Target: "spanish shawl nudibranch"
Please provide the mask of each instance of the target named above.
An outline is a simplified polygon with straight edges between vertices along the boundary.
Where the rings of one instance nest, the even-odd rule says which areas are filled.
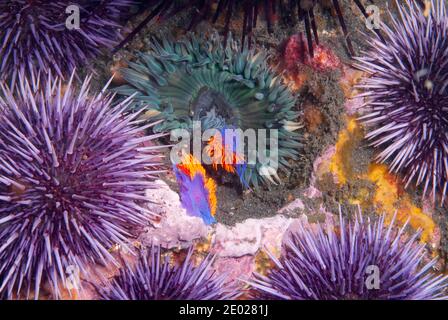
[[[239,150],[238,137],[232,136],[232,141],[226,141],[226,137],[225,135],[226,129],[222,129],[219,133],[212,136],[207,143],[207,154],[211,160],[213,169],[217,171],[221,168],[227,172],[238,175],[241,183],[247,188],[248,184],[244,178],[244,174],[248,164],[245,161],[244,156],[238,152]]]
[[[121,73],[126,84],[116,88],[116,92],[124,97],[133,96],[133,104],[129,110],[136,111],[144,109],[150,121],[163,120],[151,129],[156,133],[179,129],[193,130],[194,123],[200,122],[202,130],[212,129],[237,128],[244,130],[265,130],[278,132],[278,140],[275,151],[269,143],[266,149],[266,157],[278,153],[278,169],[286,173],[291,167],[291,160],[297,160],[301,152],[303,137],[300,123],[296,122],[301,113],[296,106],[297,97],[283,81],[282,75],[270,66],[268,52],[262,49],[250,48],[246,44],[242,44],[229,37],[225,46],[220,36],[215,33],[207,36],[190,34],[177,39],[169,35],[151,38],[148,51],[137,53],[136,61],[128,63],[128,68],[122,69]],[[271,184],[269,177],[265,175],[263,163],[257,161],[247,164],[244,174],[244,180],[252,187]]]
[[[189,155],[183,157],[181,163],[173,166],[174,172],[180,188],[180,192],[181,202],[189,215],[201,217],[206,225],[210,225],[216,222],[214,216],[216,212],[217,205],[216,192],[216,185],[213,179],[207,177],[204,167],[200,163],[195,157],[189,154]]]

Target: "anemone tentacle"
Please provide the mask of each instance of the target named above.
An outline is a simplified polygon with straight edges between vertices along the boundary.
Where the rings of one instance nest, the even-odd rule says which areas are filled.
[[[241,31],[243,44],[247,38],[250,44],[255,29],[259,20],[263,20],[269,33],[273,31],[273,26],[278,20],[282,20],[283,24],[291,26],[295,25],[297,21],[303,23],[306,35],[308,47],[307,53],[313,56],[314,45],[319,45],[319,38],[316,6],[320,4],[323,10],[333,10],[344,35],[348,52],[353,56],[354,50],[350,37],[350,29],[345,20],[345,4],[339,0],[328,1],[310,0],[190,0],[186,1],[180,0],[150,0],[145,2],[145,7],[151,9],[146,17],[114,50],[118,50],[131,40],[147,24],[157,18],[164,20],[170,19],[179,12],[191,10],[194,12],[188,26],[189,31],[203,20],[211,20],[214,24],[221,16],[224,21],[224,38],[227,39],[230,31],[232,21],[243,16]],[[370,16],[361,0],[352,0],[366,20]],[[374,28],[375,33],[381,38],[380,32]],[[374,4],[374,1],[370,0],[370,4]]]
[[[278,165],[280,169],[287,169],[290,165],[287,159],[297,159],[301,145],[301,133],[293,132],[301,127],[296,121],[300,113],[295,110],[296,98],[282,82],[282,77],[268,65],[267,54],[263,51],[248,48],[229,38],[228,45],[224,46],[219,36],[215,34],[208,37],[191,34],[177,41],[169,37],[152,39],[150,52],[140,53],[137,62],[129,62],[129,68],[123,69],[122,74],[128,84],[116,89],[119,94],[126,96],[134,95],[133,110],[145,108],[150,119],[164,119],[164,122],[154,127],[155,132],[182,128],[192,130],[193,121],[200,121],[203,130],[213,128],[218,130],[228,127],[240,129],[244,131],[248,129],[278,129]],[[252,185],[258,185],[260,179],[264,184],[269,180],[259,174],[262,166],[259,161],[248,166],[243,179]],[[267,146],[267,158],[271,149]]]

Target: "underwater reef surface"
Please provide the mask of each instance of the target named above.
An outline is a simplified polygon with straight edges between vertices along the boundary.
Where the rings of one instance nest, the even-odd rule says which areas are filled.
[[[442,200],[446,190],[448,101],[446,19],[446,0],[373,1],[378,11],[365,15],[369,1],[337,0],[326,6],[324,1],[311,2],[299,16],[284,17],[283,1],[270,1],[272,7],[259,6],[255,16],[236,1],[143,1],[139,4],[116,0],[106,2],[114,9],[90,8],[93,20],[118,27],[108,34],[100,27],[82,35],[90,39],[85,55],[61,61],[58,38],[54,39],[46,56],[44,42],[28,57],[14,82],[18,91],[0,99],[0,128],[9,128],[0,134],[0,235],[0,294],[1,298],[78,299],[300,299],[420,299],[447,298],[448,204]],[[280,154],[281,169],[275,174],[258,163],[249,167],[233,140],[217,139],[219,132],[236,127],[245,129],[276,128],[282,130]],[[181,128],[192,134],[192,120],[199,120],[205,129],[218,129],[212,136],[201,141],[205,155],[229,162],[195,163],[192,151],[178,163],[173,163],[171,130]],[[372,258],[391,290],[369,294],[351,280],[366,277],[364,256]],[[46,68],[53,55],[55,59],[51,72],[66,79],[46,87],[28,74],[30,68]],[[9,87],[14,71],[3,65],[3,86]],[[87,272],[67,274],[67,265],[81,266]],[[7,30],[0,30],[0,37],[8,50],[10,37]],[[351,265],[355,257],[357,269],[338,273],[340,266]],[[389,280],[391,276],[383,267],[401,276],[399,285]],[[32,126],[39,132],[29,141],[24,138]],[[27,39],[18,37],[18,45],[29,51]],[[411,136],[410,142],[404,150],[402,133]],[[98,176],[89,164],[96,163],[103,173]],[[93,71],[90,82],[83,85],[80,80]],[[379,29],[368,29],[379,15]],[[126,16],[117,15],[117,7],[126,7]],[[19,253],[21,264],[13,264],[12,256]],[[44,41],[30,31],[32,41]],[[39,94],[30,89],[39,86],[45,88]],[[32,19],[27,8],[21,18]],[[76,66],[72,84],[66,82]],[[83,194],[73,199],[73,189]],[[398,109],[391,107],[396,101],[402,103]],[[46,233],[40,242],[36,232]],[[221,6],[235,4],[230,11]],[[95,133],[87,134],[85,124]],[[123,141],[117,133],[130,138]],[[78,46],[81,38],[70,43]]]

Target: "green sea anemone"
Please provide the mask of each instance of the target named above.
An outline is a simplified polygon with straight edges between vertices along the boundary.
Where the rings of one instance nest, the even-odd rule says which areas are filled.
[[[267,53],[241,44],[229,37],[225,45],[219,35],[201,36],[190,34],[176,41],[172,37],[152,38],[149,52],[139,53],[137,61],[128,63],[128,67],[121,72],[127,84],[116,89],[119,94],[126,96],[134,95],[133,109],[146,108],[151,121],[162,119],[166,120],[154,127],[156,133],[181,128],[192,130],[193,120],[199,120],[203,130],[208,129],[238,128],[244,131],[248,129],[278,129],[278,169],[286,170],[290,165],[287,159],[296,159],[299,154],[301,135],[297,130],[302,126],[295,121],[300,113],[294,109],[296,98],[282,81],[282,77],[269,66]],[[251,185],[258,186],[259,182],[265,183],[278,181],[278,174],[258,161],[248,165],[244,179]],[[266,155],[270,157],[270,144],[266,142]]]

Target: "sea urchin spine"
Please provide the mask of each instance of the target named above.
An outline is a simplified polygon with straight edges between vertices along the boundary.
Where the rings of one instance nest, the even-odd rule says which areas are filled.
[[[397,231],[393,220],[386,229],[383,216],[373,223],[363,220],[361,212],[354,222],[346,222],[340,213],[340,228],[319,225],[315,233],[309,224],[299,223],[298,228],[286,241],[283,253],[279,260],[270,254],[276,267],[265,276],[257,274],[251,283],[258,298],[272,299],[313,300],[407,300],[446,299],[446,289],[448,285],[448,277],[443,275],[434,275],[429,271],[436,263],[436,258],[426,264],[425,245],[417,241],[419,232],[410,237],[404,235],[405,225]],[[376,281],[370,282],[370,275],[378,277]]]
[[[432,189],[434,202],[437,193],[442,193],[442,204],[447,193],[448,177],[448,17],[444,0],[432,0],[428,12],[414,2],[406,0],[401,4],[397,3],[399,18],[391,14],[392,26],[382,25],[385,36],[385,44],[379,39],[372,40],[370,51],[358,59],[357,67],[368,75],[359,87],[363,90],[362,96],[366,98],[366,114],[361,118],[365,123],[374,127],[367,135],[373,146],[384,148],[377,157],[381,162],[389,161],[391,170],[395,172],[402,172],[407,186],[413,181],[418,185],[424,185],[423,194]]]
[[[119,32],[121,28],[120,19],[129,8],[132,2],[128,0],[105,0],[101,1],[79,0],[75,1],[61,0],[54,1],[40,0],[29,1],[25,0],[0,0],[0,79],[11,79],[14,84],[18,71],[25,71],[29,76],[33,69],[43,73],[50,70],[61,77],[69,76],[75,68],[83,66],[88,60],[98,55],[103,48],[111,48],[122,38]],[[75,7],[79,9],[79,24],[69,28],[66,23],[70,20],[69,9]]]
[[[113,96],[101,92],[95,98],[89,95],[90,77],[86,79],[77,94],[72,83],[74,73],[68,85],[63,86],[61,79],[52,77],[27,79],[20,74],[18,85],[19,91],[13,94],[6,85],[1,84],[3,98],[0,98],[0,295],[9,298],[20,297],[24,288],[26,297],[30,298],[30,292],[34,287],[34,297],[38,299],[41,283],[50,282],[53,298],[59,298],[67,276],[67,269],[75,267],[83,276],[89,263],[109,263],[115,261],[109,251],[116,243],[126,247],[128,238],[133,236],[137,229],[145,226],[154,215],[145,208],[145,190],[153,185],[151,181],[156,175],[160,160],[157,146],[148,147],[142,144],[159,136],[143,136],[144,127],[136,127],[138,113],[130,115],[121,114],[129,105],[129,99],[116,106],[111,106]]]
[[[189,249],[184,261],[180,265],[170,262],[171,255],[166,255],[162,257],[161,251],[159,247],[154,247],[148,252],[142,251],[138,261],[134,267],[128,263],[121,269],[119,275],[115,276],[105,288],[97,288],[101,298],[107,300],[220,300],[236,298],[239,294],[237,288],[229,284],[226,275],[216,275],[212,269],[212,265],[214,261],[214,257],[208,256],[201,261],[196,267],[193,260],[193,248]]]

